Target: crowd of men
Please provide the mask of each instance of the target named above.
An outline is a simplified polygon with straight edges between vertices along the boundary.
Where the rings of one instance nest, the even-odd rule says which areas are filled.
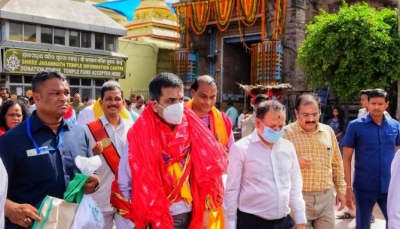
[[[343,159],[332,127],[319,122],[321,113],[318,98],[311,94],[303,94],[297,98],[294,109],[296,121],[286,125],[286,107],[265,95],[258,95],[253,102],[254,112],[240,122],[244,137],[235,143],[233,129],[238,116],[231,103],[226,114],[215,107],[218,90],[215,80],[209,76],[198,76],[191,86],[191,99],[185,99],[183,82],[173,73],[159,73],[149,83],[149,101],[146,105],[144,96],[134,96],[134,101],[124,99],[120,85],[115,81],[107,81],[101,88],[100,98],[88,105],[83,105],[79,94],[75,94],[71,103],[69,86],[64,75],[54,71],[42,71],[32,78],[32,99],[36,107],[29,117],[0,137],[0,214],[0,229],[31,228],[35,221],[43,220],[38,212],[44,198],[48,195],[62,199],[67,186],[79,170],[73,160],[78,156],[90,157],[98,155],[103,164],[84,186],[85,194],[91,194],[104,216],[104,229],[158,228],[163,229],[267,229],[271,228],[288,229],[335,229],[334,205],[341,211],[346,205],[356,219],[356,229],[370,229],[373,206],[378,203],[388,223],[387,228],[400,228],[400,207],[395,204],[400,198],[398,181],[393,178],[399,176],[399,157],[396,153],[400,146],[400,126],[397,121],[383,114],[389,105],[387,93],[382,88],[368,91],[366,113],[349,124],[343,140]],[[65,116],[72,108],[77,117],[75,122]],[[227,174],[226,185],[223,181],[223,173]]]

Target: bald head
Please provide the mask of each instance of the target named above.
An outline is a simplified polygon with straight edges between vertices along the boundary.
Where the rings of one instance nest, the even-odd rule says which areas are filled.
[[[87,106],[93,105],[96,101],[97,100],[91,99],[87,102]]]
[[[196,78],[191,86],[191,92],[193,103],[193,111],[198,115],[204,115],[209,113],[214,105],[215,105],[217,96],[217,88],[215,80],[211,77],[207,75],[203,75],[205,76],[200,76]]]
[[[204,76],[200,76],[194,79],[194,81],[191,86],[191,90],[197,91],[200,86],[205,84],[211,86],[215,86],[216,88],[216,84],[215,79],[208,75],[202,75]]]

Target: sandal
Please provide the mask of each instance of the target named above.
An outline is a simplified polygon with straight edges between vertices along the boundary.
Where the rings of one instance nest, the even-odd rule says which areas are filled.
[[[353,216],[347,212],[343,212],[343,214],[341,215],[337,215],[337,219],[353,219],[356,217],[354,216]]]

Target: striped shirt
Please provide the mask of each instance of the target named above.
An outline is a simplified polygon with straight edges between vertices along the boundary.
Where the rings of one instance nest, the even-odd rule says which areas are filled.
[[[327,125],[318,122],[317,130],[313,133],[308,133],[302,129],[298,122],[291,123],[285,127],[285,133],[283,137],[292,142],[295,145],[297,156],[311,156],[312,162],[311,166],[302,169],[303,187],[303,192],[316,192],[334,188],[341,194],[345,194],[346,188],[346,184],[344,180],[344,172],[342,160],[339,148],[337,144],[336,138],[332,128]]]

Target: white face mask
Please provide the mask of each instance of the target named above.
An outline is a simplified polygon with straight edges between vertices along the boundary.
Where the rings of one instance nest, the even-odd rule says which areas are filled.
[[[161,115],[165,120],[167,122],[170,124],[172,124],[176,125],[181,124],[182,120],[184,107],[183,103],[177,103],[169,106],[165,108],[161,106],[161,105],[157,103],[160,107],[164,109],[163,112],[163,114]]]

